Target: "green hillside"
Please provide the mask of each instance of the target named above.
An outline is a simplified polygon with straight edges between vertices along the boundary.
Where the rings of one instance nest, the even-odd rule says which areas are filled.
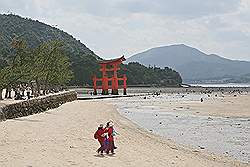
[[[136,62],[132,62],[125,66],[128,79],[128,81],[127,81],[129,85],[143,85],[162,86],[180,86],[181,82],[182,84],[182,79],[179,73],[167,67],[163,68],[153,67],[146,67]]]
[[[91,73],[88,71],[95,71],[97,67],[96,63],[98,58],[100,59],[97,55],[78,40],[77,40],[72,36],[65,32],[56,28],[45,24],[40,22],[25,18],[15,15],[0,15],[0,59],[9,60],[13,52],[10,46],[12,39],[15,37],[22,38],[20,39],[27,41],[28,47],[32,48],[36,47],[45,42],[52,40],[59,40],[63,42],[65,49],[65,53],[69,56],[74,74],[75,74],[71,84],[77,85],[81,85],[84,83],[88,83],[91,76]]]
[[[15,54],[15,50],[11,46],[12,41],[17,38],[22,40],[26,42],[29,48],[35,48],[46,42],[55,40],[62,41],[63,45],[63,49],[64,53],[68,56],[71,64],[71,68],[73,72],[73,78],[70,82],[70,85],[92,85],[91,76],[95,73],[97,73],[99,66],[97,62],[102,59],[97,55],[78,40],[77,40],[72,36],[65,32],[57,28],[47,25],[36,20],[36,21],[27,18],[23,18],[19,16],[10,14],[10,15],[0,15],[0,69],[11,63],[11,57]],[[154,85],[165,86],[172,85],[177,86],[181,84],[182,80],[178,72],[174,71],[169,68],[162,69],[158,68],[148,68],[140,64],[136,63],[131,63],[127,65],[122,65],[127,69],[126,73],[128,76],[128,84],[137,85],[147,84]]]

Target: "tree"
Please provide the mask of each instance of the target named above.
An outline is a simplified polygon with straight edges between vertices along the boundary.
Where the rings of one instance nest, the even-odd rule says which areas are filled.
[[[51,87],[63,85],[64,85],[72,79],[72,72],[70,68],[69,58],[67,56],[62,50],[63,46],[64,46],[62,42],[58,41],[51,41],[44,43],[37,48],[33,50],[33,61],[34,61],[32,66],[33,70],[32,77],[36,81],[37,89],[38,94],[40,94],[41,85],[43,85],[44,94],[46,93],[50,86]]]
[[[128,84],[131,85],[142,85],[161,86],[180,86],[182,82],[182,81],[181,77],[179,73],[167,67],[163,69],[160,68],[155,66],[153,67],[146,67],[136,62],[133,62],[126,65],[122,65],[122,68],[126,68],[127,70]]]
[[[30,54],[28,52],[26,43],[22,40],[18,40],[14,38],[11,45],[12,45],[13,48],[15,53],[13,54],[11,58],[10,65],[7,66],[7,62],[5,62],[4,67],[3,65],[0,74],[0,92],[2,96],[2,91],[5,87],[7,90],[6,92],[8,92],[8,90],[12,85],[16,85],[16,84],[25,80],[25,77],[28,77],[30,69],[26,67],[28,62],[27,57],[28,59]],[[1,99],[3,97],[1,96],[0,96]]]
[[[59,41],[50,41],[42,44],[38,47],[34,49],[27,48],[26,42],[20,39],[13,39],[12,45],[13,51],[10,61],[8,66],[0,64],[0,89],[1,93],[4,88],[8,90],[13,87],[15,88],[22,84],[25,85],[31,85],[31,81],[36,81],[37,89],[36,88],[37,95],[40,95],[40,89],[43,85],[44,95],[51,87],[56,88],[60,86],[64,85],[71,80],[72,76],[72,72],[70,66],[69,59],[62,49],[63,43]],[[2,99],[1,95],[0,99]]]

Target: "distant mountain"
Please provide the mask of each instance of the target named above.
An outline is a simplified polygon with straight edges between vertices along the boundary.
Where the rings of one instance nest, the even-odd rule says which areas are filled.
[[[193,81],[207,80],[216,78],[218,79],[229,78],[233,78],[239,76],[243,76],[250,72],[250,62],[246,61],[242,61],[234,60],[227,59],[214,54],[208,55],[202,52],[197,49],[181,44],[179,45],[175,45],[153,48],[141,53],[135,55],[128,58],[127,62],[138,62],[143,64],[147,66],[152,66],[157,65],[155,66],[165,67],[167,66],[176,70],[180,73],[184,81],[188,82]]]
[[[71,61],[72,65],[72,69],[74,73],[74,78],[70,83],[76,85],[81,85],[85,83],[90,83],[90,79],[92,74],[92,72],[96,71],[98,67],[97,60],[101,59],[97,55],[78,40],[77,40],[71,35],[59,29],[35,20],[19,17],[21,16],[9,14],[11,15],[0,14],[0,67],[3,66],[4,62],[9,60],[13,52],[10,45],[13,38],[18,37],[26,41],[29,47],[33,48],[38,46],[42,43],[52,40],[59,40],[63,42],[65,46],[64,49],[66,53],[69,57]]]
[[[52,40],[58,40],[62,41],[65,45],[64,49],[65,53],[69,56],[71,63],[71,67],[73,71],[74,77],[70,84],[71,85],[83,85],[87,84],[91,85],[92,83],[91,77],[98,72],[100,77],[98,61],[102,59],[78,40],[77,40],[71,35],[59,29],[35,20],[20,17],[20,16],[9,14],[11,15],[0,14],[0,70],[8,65],[14,53],[13,49],[11,47],[12,38],[17,37],[26,41],[29,47],[32,48],[36,47],[45,42]],[[179,74],[179,73],[169,68],[160,69],[158,68],[148,68],[144,66],[137,63],[131,63],[128,65],[123,65],[122,67],[127,69],[126,73],[128,77],[128,84],[133,85],[143,85],[166,86],[178,86],[182,84],[182,79]],[[159,74],[162,77],[159,80]]]

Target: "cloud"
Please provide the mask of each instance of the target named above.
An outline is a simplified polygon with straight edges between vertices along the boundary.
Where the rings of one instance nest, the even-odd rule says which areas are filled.
[[[75,12],[86,13],[92,15],[112,17],[122,16],[130,14],[139,13],[155,14],[168,16],[172,16],[182,18],[194,18],[198,17],[211,15],[228,13],[236,11],[240,6],[240,0],[211,0],[207,1],[199,0],[142,0],[83,0],[62,0],[58,1],[54,0],[2,0],[1,2],[2,9],[10,8],[8,9],[10,10],[14,8],[28,11],[33,9],[33,12],[40,12],[41,10],[48,11],[48,9],[53,10],[58,10],[58,8],[65,12]]]
[[[189,18],[194,18],[211,15],[217,14],[221,14],[235,11],[239,8],[240,4],[240,0],[211,0],[207,1],[201,0],[174,0],[176,1],[170,0],[136,0],[125,0],[118,3],[116,5],[117,7],[131,13],[148,13],[162,15],[171,16],[188,19]]]
[[[153,47],[179,43],[184,43],[198,48],[208,53],[215,53],[229,58],[250,60],[250,49],[247,45],[250,41],[250,0],[211,0],[207,1],[201,0],[109,0],[62,0],[58,1],[54,0],[0,0],[0,12],[5,13],[9,10],[25,17],[29,17],[43,21],[52,25],[56,25],[60,28],[76,37],[102,57],[107,58],[117,57],[123,54],[128,56],[140,51]]]

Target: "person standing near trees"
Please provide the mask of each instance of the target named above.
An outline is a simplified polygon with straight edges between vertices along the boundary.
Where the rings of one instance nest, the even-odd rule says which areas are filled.
[[[26,92],[27,94],[27,98],[30,99],[31,95],[30,97],[31,93],[31,89],[28,85]]]

